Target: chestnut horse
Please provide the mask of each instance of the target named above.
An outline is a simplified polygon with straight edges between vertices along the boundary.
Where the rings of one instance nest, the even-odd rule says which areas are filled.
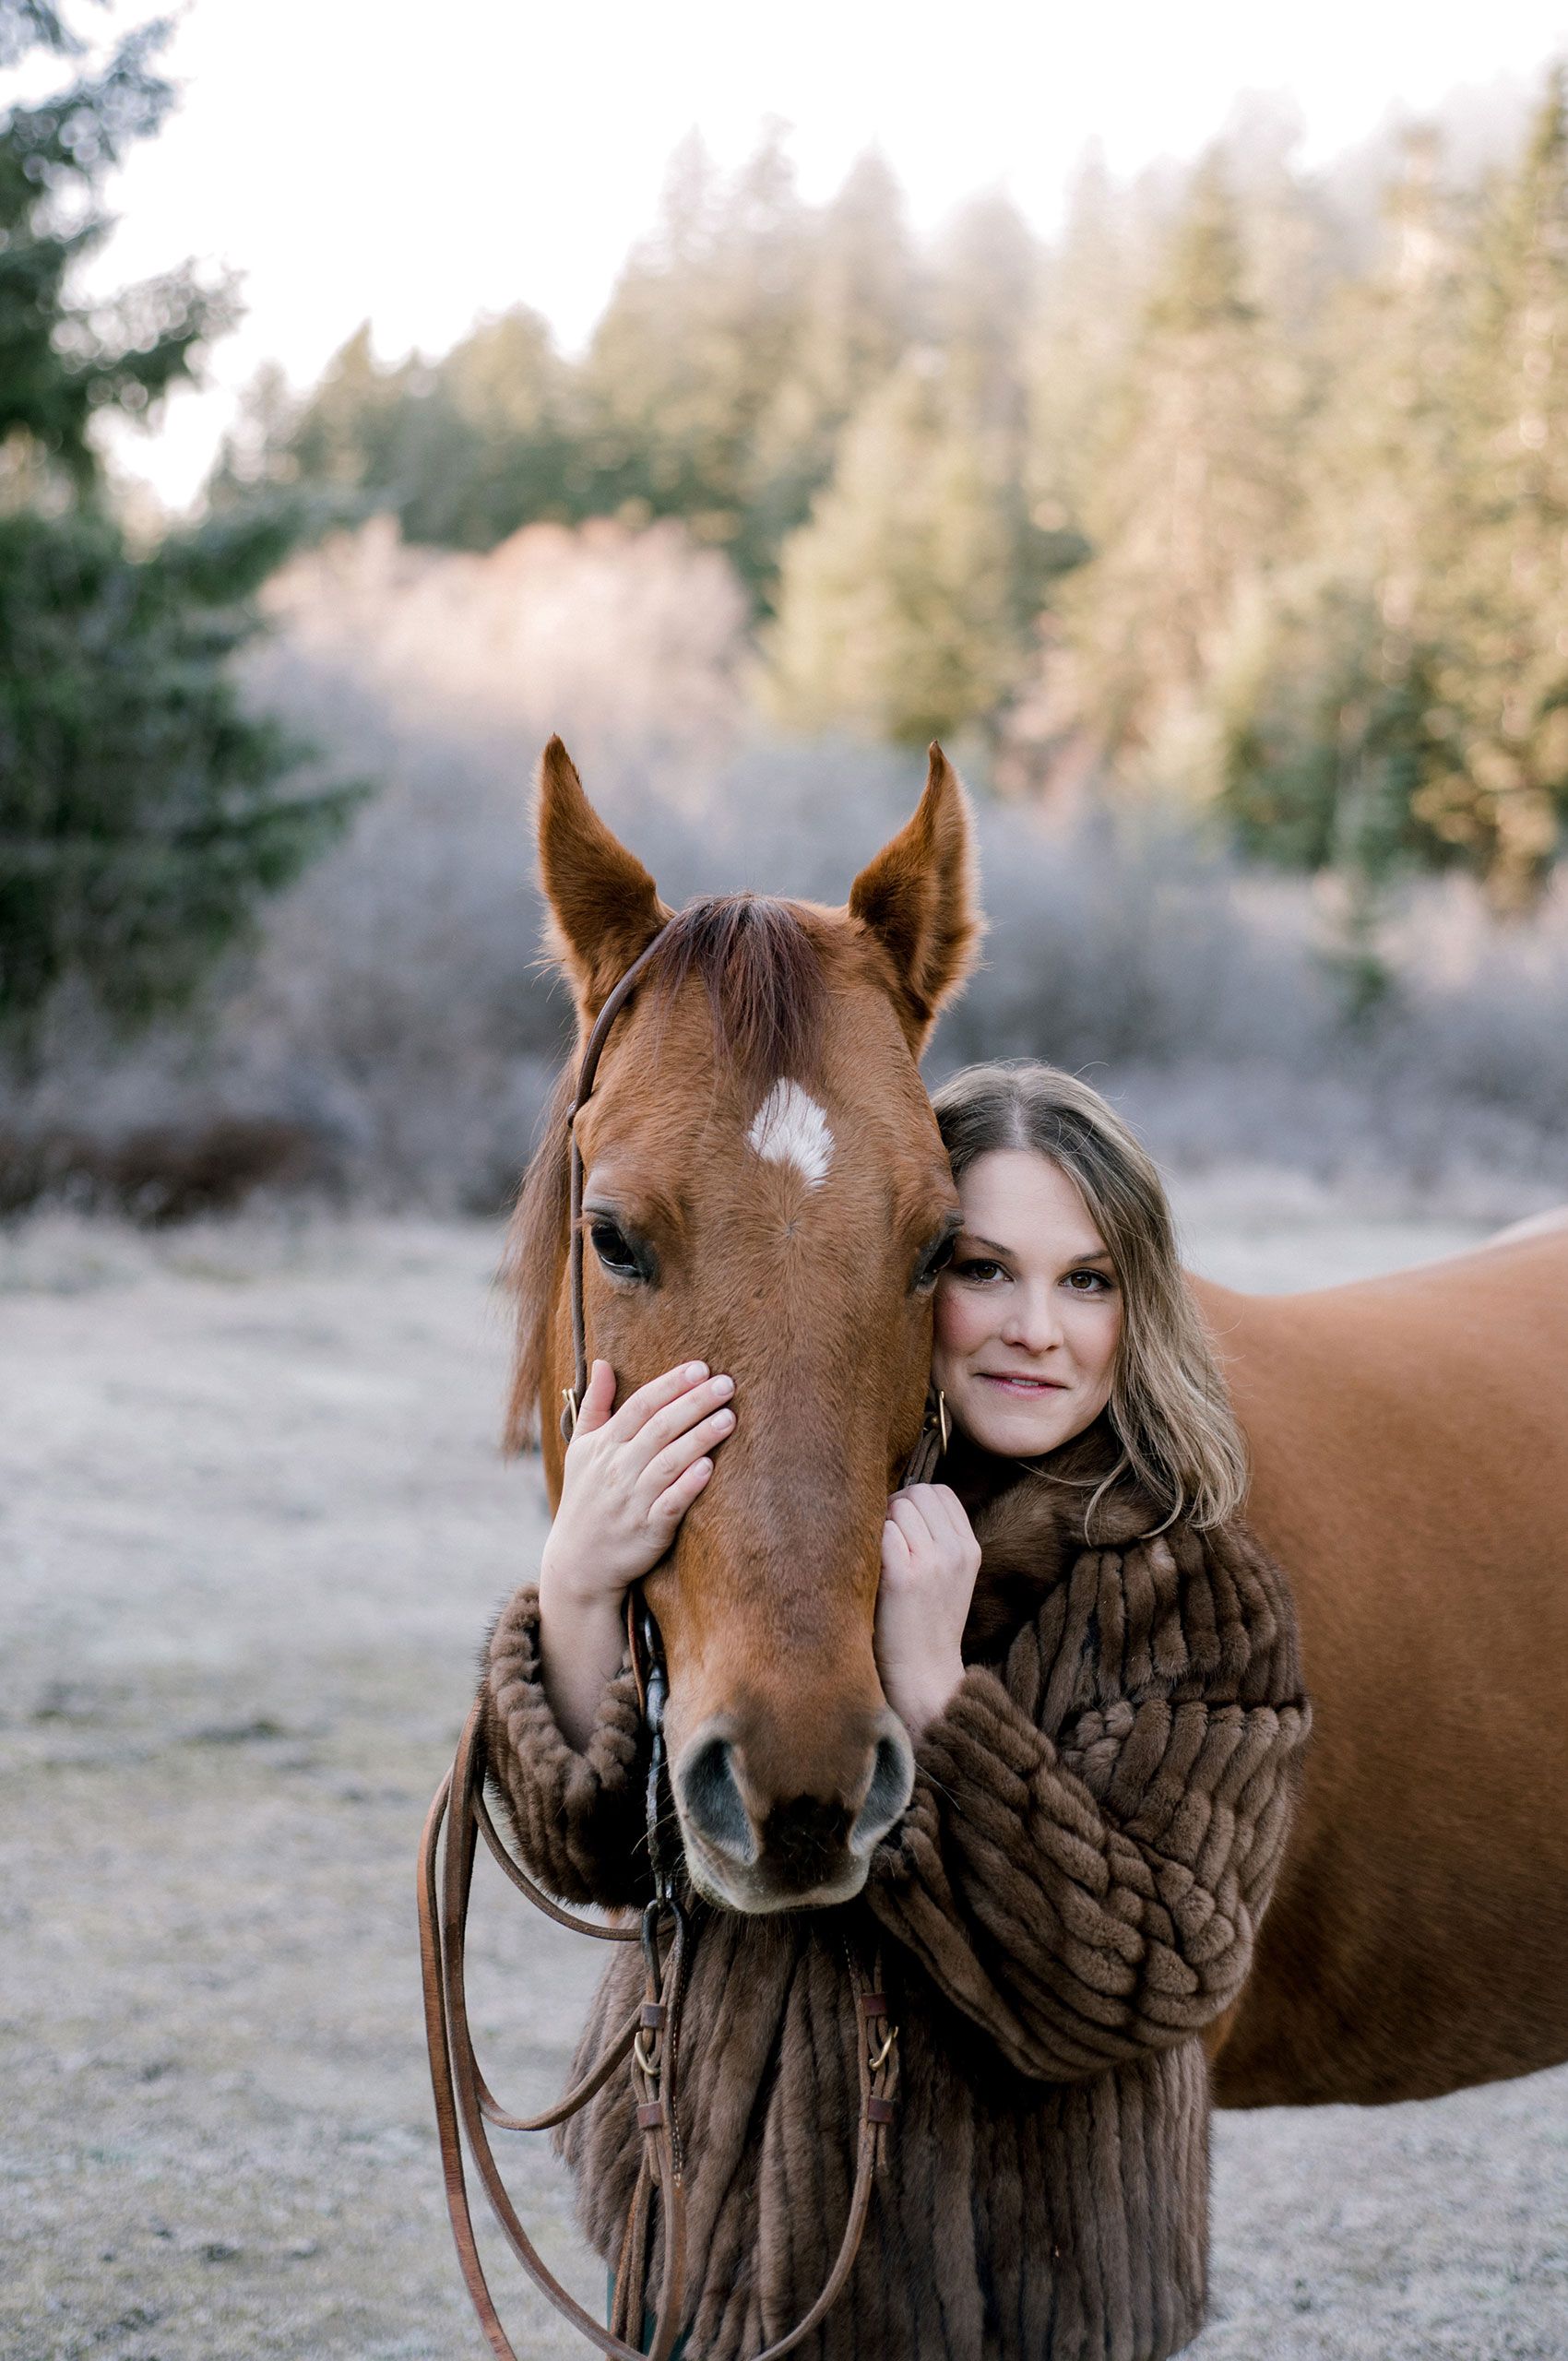
[[[1215,2059],[1216,2098],[1230,2105],[1405,2099],[1519,2073],[1568,2058],[1568,1224],[1536,1223],[1441,1264],[1303,1295],[1252,1298],[1195,1281],[1253,1463],[1248,1517],[1292,1576],[1315,1715],[1302,1804],[1244,1992]]]
[[[833,1901],[859,1890],[872,1848],[908,1798],[909,1749],[880,1691],[871,1642],[885,1498],[918,1433],[929,1353],[931,1292],[956,1202],[917,1063],[941,1004],[962,983],[980,932],[964,792],[938,748],[914,817],[855,880],[845,908],[736,897],[690,907],[618,1017],[576,1131],[585,1161],[587,1329],[625,1392],[694,1351],[735,1376],[740,1422],[670,1555],[646,1584],[668,1655],[672,1791],[693,1881],[714,1901],[751,1912]],[[1228,2105],[1408,2098],[1527,2070],[1568,2057],[1568,1750],[1561,1697],[1568,1644],[1562,1513],[1568,1509],[1568,1231],[1510,1240],[1436,1268],[1299,1298],[1247,1299],[1202,1283],[1196,1290],[1228,1370],[1255,1466],[1249,1513],[1294,1577],[1316,1717],[1299,1821],[1247,1989],[1214,2040],[1216,2094]],[[576,997],[580,1045],[614,982],[671,917],[647,872],[596,816],[558,740],[541,763],[537,830],[555,949]],[[513,1433],[539,1418],[552,1501],[562,1474],[556,1408],[573,1372],[566,1275],[568,1075],[520,1201],[510,1252],[522,1308]]]

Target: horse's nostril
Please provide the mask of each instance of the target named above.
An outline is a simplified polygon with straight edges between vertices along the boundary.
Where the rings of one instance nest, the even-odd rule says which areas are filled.
[[[896,1714],[885,1709],[868,1725],[863,1719],[845,1732],[839,1762],[816,1765],[826,1792],[796,1791],[809,1766],[794,1760],[795,1747],[783,1750],[782,1776],[771,1760],[765,1741],[772,1734],[727,1736],[735,1726],[725,1716],[695,1732],[672,1770],[675,1794],[694,1869],[704,1863],[721,1892],[753,1892],[751,1879],[735,1880],[735,1870],[754,1873],[766,1899],[736,1906],[786,1907],[793,1898],[853,1885],[876,1845],[903,1812],[913,1786],[913,1753],[907,1731]],[[765,1768],[759,1802],[758,1754]]]
[[[716,1734],[690,1748],[676,1772],[679,1797],[683,1814],[708,1845],[742,1866],[751,1866],[757,1858],[758,1844],[735,1776],[732,1748],[728,1740]]]
[[[894,1825],[907,1807],[913,1787],[914,1767],[912,1748],[902,1722],[890,1713],[885,1718],[877,1744],[871,1783],[849,1835],[850,1849],[861,1858],[868,1855]]]

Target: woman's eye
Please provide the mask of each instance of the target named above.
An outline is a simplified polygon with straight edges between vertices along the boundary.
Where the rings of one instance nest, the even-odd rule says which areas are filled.
[[[602,1266],[615,1276],[637,1278],[644,1275],[642,1263],[637,1252],[616,1225],[604,1220],[596,1220],[591,1225],[589,1234],[594,1250]]]
[[[992,1259],[980,1257],[968,1257],[955,1262],[951,1266],[954,1276],[966,1281],[983,1284],[1001,1272],[1001,1266]]]
[[[1087,1295],[1111,1291],[1115,1284],[1107,1274],[1092,1269],[1082,1269],[1066,1275],[1069,1290]]]

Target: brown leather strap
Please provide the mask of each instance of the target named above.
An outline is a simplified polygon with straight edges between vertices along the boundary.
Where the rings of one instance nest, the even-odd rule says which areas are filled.
[[[630,1942],[639,1940],[636,1926],[607,1924],[581,1917],[554,1903],[527,1874],[503,1844],[483,1797],[482,1788],[476,1788],[472,1800],[475,1823],[505,1874],[537,1909],[567,1929],[599,1940]]]
[[[902,1488],[933,1482],[950,1439],[950,1420],[944,1394],[932,1385],[929,1389],[921,1430],[906,1465],[901,1480]]]
[[[548,2299],[612,2361],[643,2361],[637,2347],[610,2334],[555,2279],[527,2236],[505,2188],[488,2139],[462,1988],[462,1927],[471,1879],[474,1821],[471,1809],[480,1712],[477,1704],[459,1740],[455,1765],[432,1803],[421,1845],[418,1899],[426,2034],[446,2199],[458,2260],[475,2310],[497,2361],[517,2361],[492,2299],[475,2238],[463,2156],[464,2132],[496,2218],[515,2255]],[[450,1810],[446,1845],[439,1842]]]
[[[606,1039],[624,1003],[659,951],[674,921],[672,918],[660,929],[619,979],[602,1005],[588,1036],[579,1065],[576,1090],[567,1115],[569,1169],[569,1209],[568,1276],[574,1356],[574,1383],[564,1396],[561,1423],[564,1435],[569,1442],[588,1378],[584,1301],[582,1215],[584,1164],[575,1128],[576,1118],[591,1096],[598,1067]]]
[[[475,2237],[463,2153],[464,2137],[497,2221],[515,2256],[547,2299],[598,2349],[616,2361],[646,2361],[637,2335],[642,2325],[657,2205],[662,2266],[659,2315],[647,2361],[669,2361],[684,2310],[686,2204],[678,2118],[679,2029],[687,1965],[683,1918],[636,2012],[583,2080],[556,2105],[531,2118],[511,2115],[497,2103],[479,2067],[468,2018],[465,1982],[465,1929],[478,1833],[482,1827],[516,1885],[558,1921],[601,1940],[638,1940],[638,1930],[580,1919],[548,1902],[505,1852],[484,1808],[481,1706],[476,1702],[459,1741],[454,1766],[434,1798],[420,1847],[419,1918],[426,2033],[445,2194],[459,2263],[475,2311],[497,2361],[517,2361],[491,2295]],[[548,2129],[586,2105],[629,2056],[640,2101],[658,2117],[643,2125],[644,2156],[620,2259],[615,2326],[602,2327],[555,2278],[531,2243],[510,2201],[489,2139],[489,2130]],[[819,2324],[844,2289],[858,2254],[891,2115],[897,2058],[877,1965],[868,1988],[852,1956],[848,1964],[857,2004],[857,2052],[861,2101],[850,2208],[835,2263],[814,2304],[796,2327],[754,2359],[779,2361]]]

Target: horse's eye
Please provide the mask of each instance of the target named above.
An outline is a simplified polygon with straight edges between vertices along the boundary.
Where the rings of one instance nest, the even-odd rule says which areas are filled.
[[[913,1284],[916,1293],[929,1292],[934,1286],[937,1276],[953,1260],[956,1232],[947,1229],[926,1251],[918,1267]]]
[[[645,1275],[642,1262],[636,1251],[614,1223],[599,1217],[592,1222],[589,1233],[594,1250],[602,1266],[613,1275],[625,1278],[641,1278]]]

